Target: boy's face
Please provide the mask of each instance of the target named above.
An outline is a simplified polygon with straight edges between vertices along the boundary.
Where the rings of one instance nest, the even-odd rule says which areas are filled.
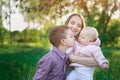
[[[75,44],[75,38],[73,32],[71,30],[67,30],[66,33],[65,43],[68,48],[73,47]]]

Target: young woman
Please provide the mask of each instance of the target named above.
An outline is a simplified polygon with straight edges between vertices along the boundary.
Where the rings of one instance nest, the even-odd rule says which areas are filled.
[[[65,22],[65,25],[68,25],[71,29],[73,32],[76,39],[77,39],[80,32],[84,27],[86,27],[84,19],[81,15],[77,14],[73,14],[69,16]],[[98,64],[96,60],[94,58],[90,57],[83,56],[79,57],[81,56],[76,56],[72,54],[69,54],[69,58],[71,62],[79,63],[87,66],[98,66]],[[69,51],[70,50],[66,51],[69,52]]]

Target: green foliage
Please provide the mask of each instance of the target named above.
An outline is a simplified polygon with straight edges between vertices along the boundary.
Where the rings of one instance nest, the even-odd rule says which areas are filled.
[[[30,34],[29,32],[30,40],[30,42],[39,42],[40,40],[39,35],[39,31],[36,29],[31,29],[29,30]]]
[[[40,41],[40,46],[45,47],[43,48],[48,48],[49,49],[51,45],[48,39],[49,38],[42,38]]]
[[[17,31],[11,32],[12,40],[12,42],[16,43],[23,42],[24,43],[25,42],[29,43],[30,42],[35,42],[36,43],[40,41],[39,32],[40,34],[39,30],[35,29],[29,29],[27,28],[21,32]]]
[[[0,24],[0,47],[1,47],[5,44],[9,42],[9,31],[4,28],[3,25]]]
[[[0,9],[0,46],[2,46],[3,45],[4,36],[3,36],[3,29],[5,29],[3,28],[3,24],[2,24],[1,9]],[[1,3],[0,3],[1,6]],[[0,8],[1,8],[1,7]]]
[[[19,31],[15,31],[11,33],[12,42],[14,42],[14,43],[19,41],[20,37],[20,32]]]
[[[44,38],[48,38],[48,35],[51,29],[51,28],[55,26],[55,23],[46,22],[44,26],[40,31],[40,39]]]
[[[57,25],[58,22],[62,22],[61,24],[65,22],[62,20],[62,16],[64,16],[71,13],[71,14],[74,13],[82,14],[85,18],[87,26],[92,26],[96,27],[100,35],[100,39],[102,40],[103,45],[111,46],[111,45],[115,44],[115,46],[119,47],[119,37],[117,34],[119,33],[115,33],[114,32],[115,36],[113,36],[113,32],[116,31],[115,27],[120,25],[116,23],[111,24],[113,25],[107,25],[112,23],[112,19],[111,17],[115,11],[119,10],[119,5],[118,7],[119,2],[118,0],[114,1],[114,0],[76,0],[38,0],[10,0],[11,3],[14,3],[14,5],[11,4],[11,9],[9,12],[10,6],[8,5],[10,1],[6,0],[1,0],[1,7],[5,7],[6,11],[1,8],[0,9],[0,13],[2,13],[5,15],[0,15],[0,17],[3,17],[5,20],[11,14],[15,14],[16,13],[16,9],[21,13],[24,15],[25,21],[27,21],[29,25],[30,21],[31,22],[34,23],[38,23],[44,27],[40,28],[42,29],[38,31],[34,29],[29,29],[29,26],[23,31],[21,32],[11,32],[11,37],[9,32],[5,33],[4,29],[1,29],[0,30],[0,41],[3,45],[4,42],[6,44],[10,42],[11,41],[14,43],[28,43],[33,42],[37,43],[40,42],[42,46],[44,43],[42,40],[42,38],[47,39],[49,30],[56,25]],[[2,22],[0,20],[0,25],[1,25],[2,25]],[[0,26],[0,28],[3,27],[1,26]],[[117,31],[119,31],[118,29]],[[13,8],[15,9],[12,9]],[[6,15],[6,18],[5,17]],[[3,18],[0,18],[1,19]]]
[[[108,25],[107,32],[106,33],[102,33],[101,32],[100,37],[102,41],[103,46],[105,46],[112,47],[110,46],[115,47],[120,47],[119,45],[116,45],[120,42],[119,38],[120,36],[119,31],[120,33],[120,19],[116,20],[111,20],[110,24]]]

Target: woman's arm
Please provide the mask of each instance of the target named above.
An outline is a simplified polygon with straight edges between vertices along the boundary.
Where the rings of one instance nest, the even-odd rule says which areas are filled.
[[[92,57],[90,57],[82,56],[82,57],[77,55],[71,54],[69,54],[69,57],[70,61],[75,63],[82,64],[87,66],[91,66],[98,67],[99,65],[96,60]]]

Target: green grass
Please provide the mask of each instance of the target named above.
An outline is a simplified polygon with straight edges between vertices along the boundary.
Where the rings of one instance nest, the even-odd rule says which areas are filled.
[[[39,47],[23,46],[7,46],[0,48],[1,53],[0,51],[0,80],[32,80],[32,78],[35,72],[38,60],[46,53],[49,51],[44,49],[43,49]]]
[[[32,78],[35,72],[38,60],[49,51],[47,50],[49,49],[45,49],[38,46],[37,47],[33,46],[17,45],[12,45],[10,46],[5,46],[1,48],[0,49],[0,80],[32,80]],[[120,49],[107,48],[103,48],[105,49],[102,49],[104,54],[109,61],[110,67],[111,68],[107,71],[100,69],[102,68],[97,68],[95,69],[94,80],[120,80],[120,65],[119,67],[120,63]]]
[[[95,69],[94,80],[120,80],[120,49],[107,48],[103,48],[105,49],[102,49],[104,54],[109,61],[109,70],[106,71],[101,69],[102,68],[97,68]]]

